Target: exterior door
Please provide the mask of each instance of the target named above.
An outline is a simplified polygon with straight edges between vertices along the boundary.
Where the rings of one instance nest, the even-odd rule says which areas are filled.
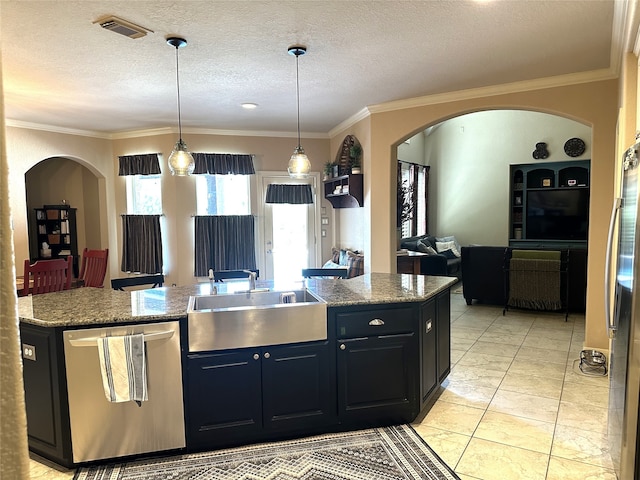
[[[304,179],[293,179],[281,174],[264,174],[261,179],[262,191],[261,195],[262,221],[262,236],[261,241],[262,251],[259,256],[259,262],[263,264],[261,268],[261,278],[285,282],[301,280],[301,269],[315,266],[319,255],[320,246],[317,240],[317,227],[316,222],[318,205],[317,186],[319,182],[319,175],[314,175]],[[306,183],[311,184],[314,195],[314,203],[294,205],[290,204],[264,204],[265,193],[269,184],[298,184]]]

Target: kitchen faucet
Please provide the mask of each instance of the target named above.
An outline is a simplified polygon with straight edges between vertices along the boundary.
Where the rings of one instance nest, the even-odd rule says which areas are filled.
[[[255,290],[256,288],[256,283],[257,273],[253,271],[249,270],[243,270],[243,272],[248,273],[249,277],[249,290]]]

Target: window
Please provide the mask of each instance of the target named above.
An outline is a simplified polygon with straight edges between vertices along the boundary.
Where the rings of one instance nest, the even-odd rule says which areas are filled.
[[[215,175],[204,174],[196,176],[197,215],[248,215],[251,213],[250,208],[250,190],[249,175]]]
[[[161,174],[156,175],[130,175],[126,176],[127,202],[127,213],[134,215],[143,215],[162,214],[161,179]]]
[[[429,166],[425,166],[417,164],[400,161],[398,163],[398,175],[400,183],[408,188],[409,195],[408,199],[412,206],[410,217],[403,221],[401,226],[402,238],[413,236],[428,234],[428,192]]]

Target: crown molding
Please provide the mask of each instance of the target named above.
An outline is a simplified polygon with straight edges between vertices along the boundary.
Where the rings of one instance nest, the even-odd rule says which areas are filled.
[[[161,135],[179,134],[177,128],[169,127],[165,127],[150,129],[125,131],[119,132],[106,132],[72,129],[50,125],[7,119],[5,121],[6,126],[34,130],[44,131],[55,133],[74,135],[111,140],[115,140],[137,138]],[[297,132],[259,131],[223,130],[215,129],[192,128],[188,129],[183,129],[183,133],[202,135],[239,136],[255,137],[290,138],[297,138]],[[330,137],[325,133],[313,133],[301,132],[301,138],[316,139],[327,139]]]
[[[618,74],[610,69],[601,69],[592,71],[544,78],[531,81],[516,82],[479,88],[418,97],[369,106],[368,108],[371,113],[381,113],[391,111],[451,102],[522,92],[594,82],[618,78]]]
[[[104,139],[112,139],[111,134],[105,132],[85,130],[67,128],[51,125],[40,124],[31,122],[27,122],[5,118],[5,124],[7,127],[11,127],[42,131],[54,133],[73,135],[81,136]]]
[[[333,137],[342,131],[349,128],[358,122],[370,116],[371,114],[370,109],[366,107],[361,110],[352,116],[348,118],[333,128],[328,132],[329,137]]]

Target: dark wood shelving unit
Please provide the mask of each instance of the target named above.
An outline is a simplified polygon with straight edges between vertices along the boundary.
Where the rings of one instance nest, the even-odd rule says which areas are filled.
[[[510,198],[509,245],[514,247],[533,248],[545,246],[551,248],[563,248],[577,247],[586,248],[587,242],[580,240],[540,240],[527,238],[527,206],[529,192],[556,189],[576,190],[581,189],[588,190],[590,177],[590,160],[581,160],[577,161],[549,162],[530,164],[516,164],[510,166]]]
[[[77,235],[76,208],[72,208],[67,205],[45,205],[41,208],[35,208],[35,231],[37,240],[30,254],[32,261],[50,259],[65,258],[69,255],[73,255],[73,265],[75,278],[78,276],[78,258]],[[43,242],[47,243],[50,249],[49,256],[44,256],[42,249]]]
[[[334,208],[354,208],[363,206],[363,174],[349,174],[332,178],[324,181],[324,196],[330,202]]]

